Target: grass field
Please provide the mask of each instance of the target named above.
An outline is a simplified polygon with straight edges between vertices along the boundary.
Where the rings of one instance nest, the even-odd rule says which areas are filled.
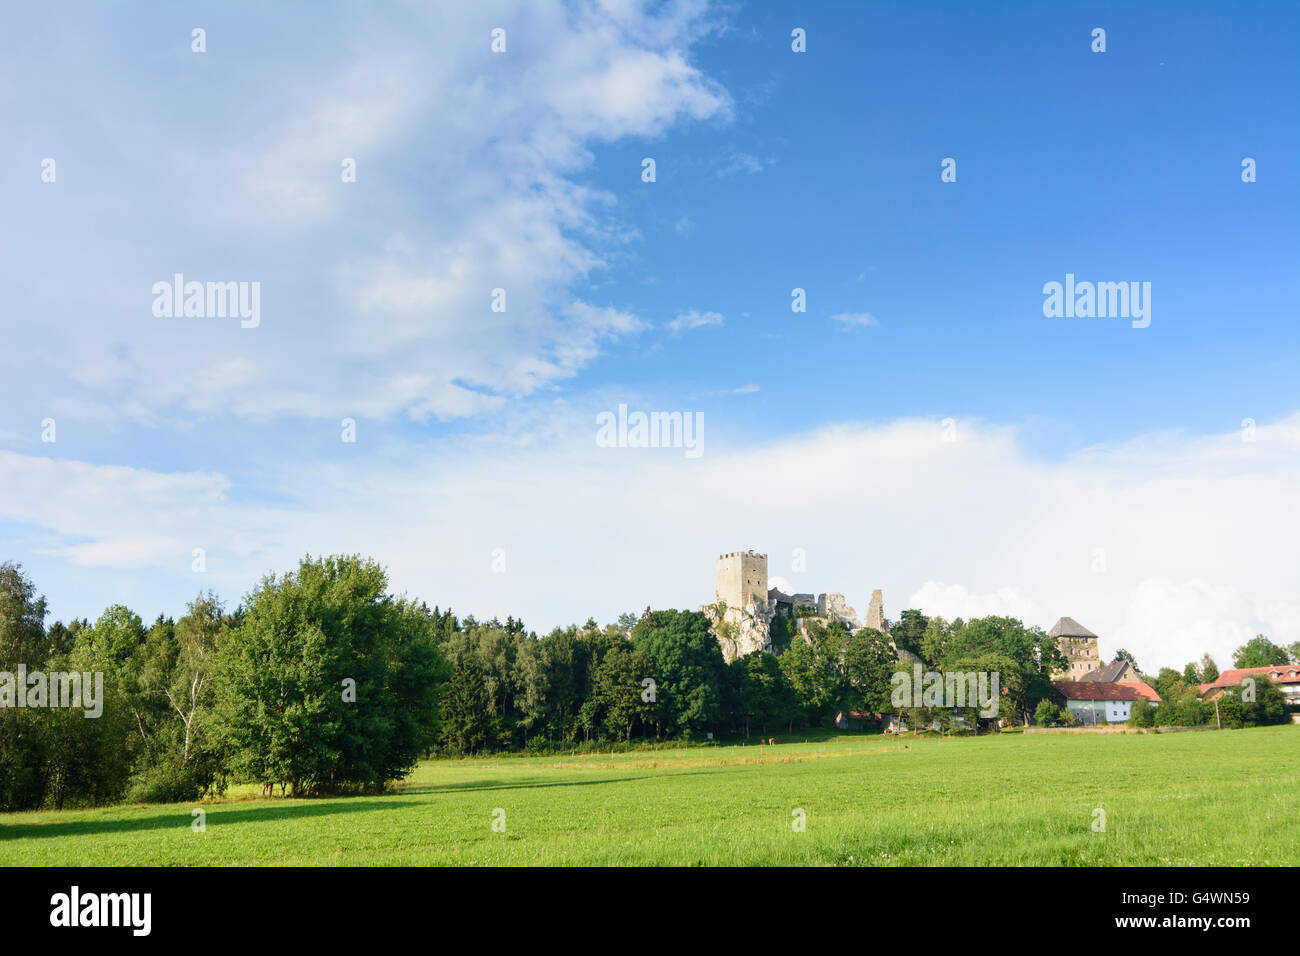
[[[491,864],[840,865],[1294,865],[1300,862],[1300,725],[1209,733],[1108,736],[1021,735],[893,741],[879,736],[849,735],[771,747],[739,746],[572,757],[512,757],[424,762],[395,793],[382,796],[307,800],[261,799],[245,788],[204,806],[207,832],[192,832],[192,805],[154,805],[0,815],[0,863],[12,865],[348,865]],[[1105,832],[1093,832],[1094,808],[1105,810]],[[491,829],[496,809],[504,810],[505,832]],[[806,830],[794,831],[795,809],[804,810]]]

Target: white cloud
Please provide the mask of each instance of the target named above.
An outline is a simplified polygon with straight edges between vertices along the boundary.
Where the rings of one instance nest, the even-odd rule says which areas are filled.
[[[668,327],[671,331],[676,332],[703,327],[718,326],[723,324],[724,318],[721,314],[711,311],[701,313],[697,310],[691,310],[688,312],[679,314],[675,319],[668,323]]]
[[[838,313],[831,316],[832,320],[844,326],[845,330],[852,328],[880,326],[878,320],[870,314],[865,312],[858,313]]]
[[[715,175],[720,178],[737,173],[744,173],[752,175],[761,172],[765,167],[764,161],[757,157],[741,151],[733,151],[718,167]]]
[[[704,457],[688,461],[676,450],[599,448],[594,442],[594,408],[558,402],[545,418],[528,417],[513,434],[469,437],[360,460],[297,462],[243,486],[220,474],[170,474],[0,453],[0,519],[30,528],[6,553],[51,555],[66,563],[55,581],[36,581],[55,601],[54,614],[94,614],[113,596],[102,575],[111,567],[147,568],[161,592],[181,602],[197,584],[189,569],[191,547],[207,548],[211,584],[234,598],[266,571],[288,569],[305,552],[361,551],[389,564],[395,586],[435,603],[484,616],[515,614],[536,628],[646,607],[694,607],[712,599],[714,556],[744,546],[768,551],[770,574],[798,592],[844,592],[853,606],[866,607],[872,588],[883,587],[889,617],[914,604],[942,616],[1005,613],[1045,628],[1067,614],[1099,634],[1104,655],[1126,646],[1146,668],[1183,664],[1208,650],[1226,667],[1231,650],[1258,631],[1286,644],[1300,638],[1297,487],[1300,483],[1300,413],[1259,429],[1256,443],[1242,443],[1237,433],[1200,437],[1165,433],[1043,462],[1026,456],[1014,429],[963,421],[952,443],[936,421],[903,420],[881,425],[844,424],[780,440],[754,443],[731,440],[728,423],[711,416]],[[507,573],[491,573],[491,551],[505,548]],[[797,547],[806,555],[807,570],[795,571],[791,556]],[[277,508],[251,503],[248,495],[275,497]],[[1105,571],[1093,571],[1097,548],[1105,550]]]
[[[1208,650],[1213,651],[1221,671],[1232,666],[1229,652],[1264,631],[1277,643],[1291,643],[1300,638],[1300,600],[1262,600],[1238,583],[1213,583],[1199,578],[1182,581],[1154,578],[1141,581],[1131,591],[1121,623],[1115,630],[1113,648],[1123,647],[1131,651],[1143,667],[1174,666],[1180,669],[1188,662],[1197,660]]]
[[[907,606],[923,610],[927,616],[938,616],[950,621],[959,617],[966,619],[993,615],[1011,617],[1031,622],[1040,618],[1041,614],[1032,599],[1019,589],[1012,587],[1003,587],[986,594],[971,594],[966,587],[959,585],[949,585],[936,581],[928,581],[912,595]]]
[[[50,66],[51,74],[74,87],[79,108],[111,116],[94,148],[95,179],[79,183],[81,211],[63,223],[80,241],[54,265],[15,239],[0,239],[0,251],[15,272],[40,277],[11,289],[11,310],[43,315],[39,337],[12,343],[30,359],[15,370],[39,384],[46,406],[100,416],[105,405],[138,422],[230,414],[260,420],[286,416],[328,419],[347,415],[452,419],[475,414],[568,380],[611,344],[645,327],[623,307],[595,299],[588,286],[611,254],[637,236],[620,218],[615,196],[583,185],[595,146],[629,136],[653,140],[683,122],[728,120],[732,107],[727,92],[690,62],[691,48],[714,29],[700,3],[664,4],[454,4],[397,8],[355,33],[351,17],[325,22],[311,44],[290,44],[272,57],[225,52],[240,81],[156,119],[157,78],[141,66],[124,67],[117,54],[135,41],[104,36],[87,61],[79,48]],[[260,281],[262,323],[256,330],[218,319],[165,320],[151,316],[150,286],[178,271],[195,280]],[[247,8],[237,14],[243,34],[276,35],[278,11]],[[509,24],[509,53],[491,54],[488,32],[501,22]],[[70,274],[79,278],[70,294],[52,299],[47,290]],[[356,183],[340,180],[343,159],[356,159]],[[31,113],[33,130],[67,117]],[[492,310],[492,291],[506,290],[506,310]],[[22,215],[9,216],[13,237],[24,233]],[[100,203],[112,204],[113,216],[92,215]],[[109,73],[113,84],[76,81]],[[119,241],[123,227],[138,239]]]

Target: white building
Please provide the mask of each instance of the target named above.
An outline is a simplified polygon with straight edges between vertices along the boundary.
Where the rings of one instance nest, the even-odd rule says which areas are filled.
[[[1144,699],[1158,705],[1161,699],[1153,689],[1144,683],[1136,681],[1112,682],[1094,681],[1054,681],[1053,686],[1067,710],[1083,724],[1122,723],[1128,721],[1134,702]]]

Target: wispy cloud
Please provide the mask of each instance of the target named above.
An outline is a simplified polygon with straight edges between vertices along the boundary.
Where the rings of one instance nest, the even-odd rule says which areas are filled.
[[[701,313],[697,309],[680,314],[666,326],[673,332],[677,332],[704,327],[723,325],[724,318],[721,314],[711,311]]]
[[[714,171],[714,175],[719,178],[740,173],[752,175],[763,171],[766,166],[770,166],[774,160],[765,161],[754,155],[740,151],[734,151],[719,162]]]
[[[118,47],[135,41],[108,34],[86,51],[56,47],[51,68],[86,111],[115,117],[90,156],[60,155],[60,165],[97,171],[79,184],[78,208],[123,210],[149,219],[140,241],[123,244],[98,215],[65,223],[82,241],[59,260],[0,238],[0,255],[18,273],[81,276],[78,294],[51,303],[47,280],[18,284],[9,294],[10,309],[47,316],[39,339],[11,343],[30,356],[15,390],[42,394],[43,408],[113,408],[136,421],[234,415],[257,420],[365,416],[452,419],[475,415],[573,378],[607,347],[641,328],[640,320],[592,294],[594,282],[638,231],[620,218],[613,195],[586,184],[595,146],[629,136],[659,137],[684,121],[724,121],[732,111],[729,94],[691,62],[692,46],[715,27],[702,4],[630,5],[528,3],[513,8],[508,54],[448,37],[486,37],[501,13],[461,4],[398,8],[354,34],[350,17],[328,18],[316,43],[262,56],[229,47],[182,61],[196,71],[215,57],[241,77],[239,86],[192,102],[160,124],[158,77],[140,64],[123,66]],[[212,321],[157,319],[150,314],[150,286],[178,271],[195,280],[260,281],[262,324],[254,331]],[[249,7],[238,14],[247,35],[276,35],[281,12]],[[16,133],[34,137],[52,120],[39,106],[5,121]],[[216,127],[222,130],[218,149],[195,148]],[[132,165],[146,155],[161,170],[156,177]],[[23,231],[22,216],[8,215],[15,236]],[[341,174],[355,160],[355,183]],[[33,224],[49,214],[33,205]]]
[[[846,331],[853,328],[876,327],[881,323],[872,315],[864,312],[856,313],[838,313],[831,316],[832,320],[841,324]]]

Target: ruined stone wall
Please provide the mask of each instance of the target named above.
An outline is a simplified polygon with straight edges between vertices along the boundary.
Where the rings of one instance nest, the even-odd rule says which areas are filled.
[[[835,593],[825,593],[818,596],[817,603],[817,615],[828,622],[837,620],[845,624],[851,629],[859,628],[859,623],[854,609],[847,605],[844,595]]]
[[[883,596],[880,588],[873,591],[866,619],[865,626],[881,632],[885,631],[883,609]]]

